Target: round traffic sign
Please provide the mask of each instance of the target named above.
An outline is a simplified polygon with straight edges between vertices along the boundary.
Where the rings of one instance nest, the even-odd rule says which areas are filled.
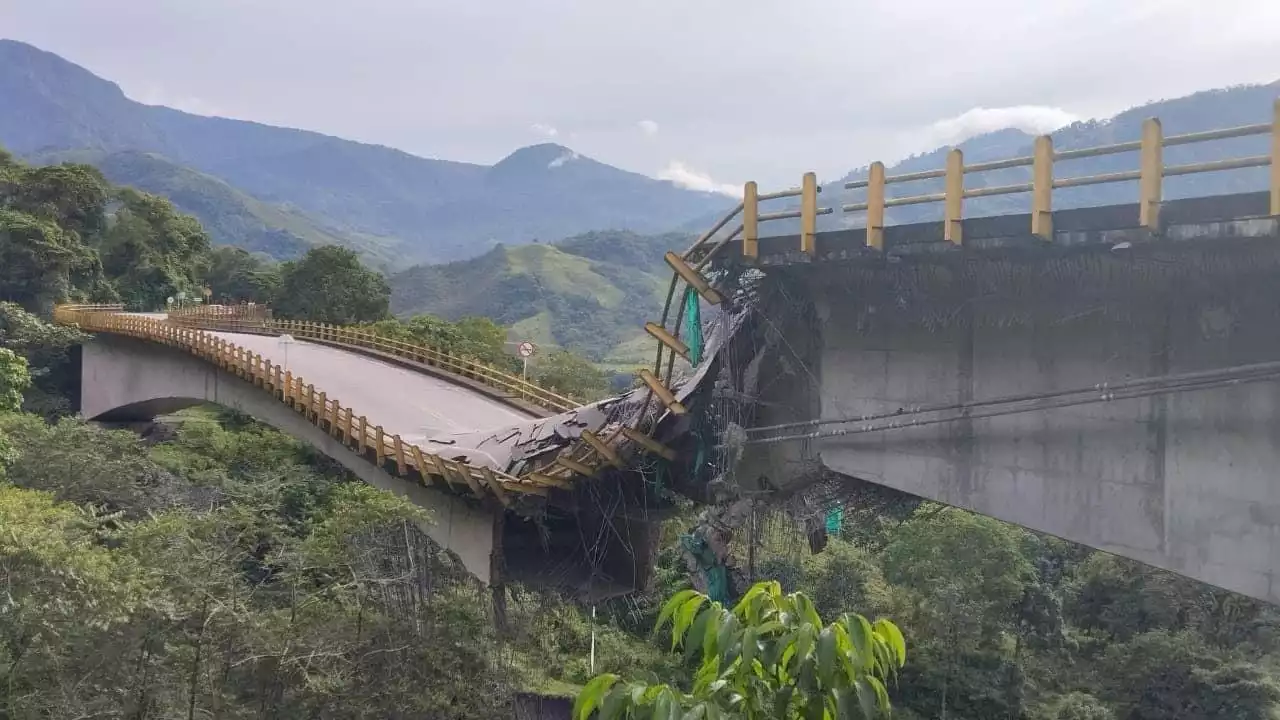
[[[519,344],[518,351],[521,357],[527,358],[532,356],[536,351],[536,347],[532,342],[524,341]]]

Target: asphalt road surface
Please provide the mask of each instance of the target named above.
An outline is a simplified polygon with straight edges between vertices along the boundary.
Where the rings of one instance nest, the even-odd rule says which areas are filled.
[[[386,433],[400,435],[405,441],[421,445],[425,439],[450,434],[502,428],[530,422],[532,417],[498,401],[443,380],[374,358],[296,339],[286,342],[275,336],[214,332],[213,334],[258,354],[298,376],[354,412],[355,416],[365,415],[373,423],[381,424]]]

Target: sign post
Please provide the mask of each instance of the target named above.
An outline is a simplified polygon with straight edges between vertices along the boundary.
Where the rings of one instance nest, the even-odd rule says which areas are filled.
[[[528,378],[528,372],[529,358],[536,353],[536,346],[531,341],[523,341],[518,346],[518,353],[521,357],[523,362],[523,370],[522,377],[527,384]],[[525,391],[522,387],[522,397],[525,397]]]

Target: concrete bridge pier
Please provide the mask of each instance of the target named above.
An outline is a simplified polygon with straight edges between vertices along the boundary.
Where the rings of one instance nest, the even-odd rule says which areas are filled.
[[[1157,240],[1127,247],[1038,253],[994,259],[957,252],[883,262],[796,265],[768,269],[761,313],[787,342],[776,342],[761,368],[762,409],[757,425],[895,411],[924,404],[973,402],[998,396],[1059,391],[1124,380],[1280,360],[1280,236],[1242,239],[1210,238],[1185,243]],[[1001,519],[1169,570],[1263,600],[1280,603],[1280,383],[1271,381],[882,431],[751,446],[741,466],[781,482],[801,483],[820,467]],[[857,427],[855,423],[810,428],[796,432]]]

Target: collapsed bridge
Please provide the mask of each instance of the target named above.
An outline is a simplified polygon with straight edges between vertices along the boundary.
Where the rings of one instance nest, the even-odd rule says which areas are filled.
[[[227,403],[313,443],[370,482],[404,493],[437,511],[436,537],[483,579],[548,582],[597,598],[626,592],[646,583],[662,519],[680,496],[716,507],[689,536],[686,549],[708,583],[722,583],[731,541],[758,503],[789,499],[819,549],[826,517],[844,496],[872,484],[969,509],[1149,563],[1258,598],[1280,600],[1280,486],[1271,469],[1280,465],[1280,342],[1275,335],[1280,252],[1280,117],[1257,125],[1168,135],[1152,120],[1138,140],[1100,148],[1055,148],[1043,137],[1028,156],[967,164],[958,149],[939,170],[892,177],[878,163],[844,188],[819,188],[812,173],[794,190],[762,194],[749,182],[741,204],[686,251],[665,256],[674,273],[662,317],[646,326],[658,349],[634,391],[584,407],[479,363],[346,328],[274,320],[266,313],[212,309],[147,318],[112,307],[64,306],[57,318],[97,333],[82,355],[82,411],[86,417],[144,417],[193,402]],[[1261,190],[1213,197],[1165,198],[1166,179],[1211,172],[1251,172]],[[1136,204],[1055,209],[1055,199],[1076,187],[1136,183]],[[1164,149],[1257,140],[1263,153],[1169,165]],[[1137,152],[1138,170],[1062,177],[1054,169],[1073,159]],[[1030,214],[966,215],[966,204],[1017,193],[1031,196]],[[897,212],[931,204],[942,207],[938,220],[914,216]],[[932,185],[916,196],[898,190],[910,182]],[[851,202],[819,207],[833,189]],[[761,237],[768,222],[781,232]]]

